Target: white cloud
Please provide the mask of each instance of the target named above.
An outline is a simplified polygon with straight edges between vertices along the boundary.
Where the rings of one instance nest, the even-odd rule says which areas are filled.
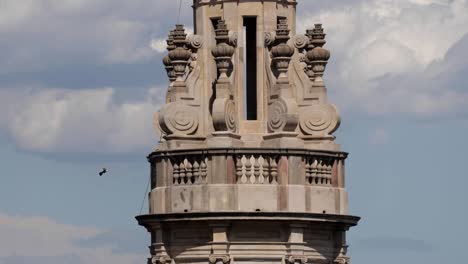
[[[461,111],[466,112],[468,109],[459,105],[468,98],[466,90],[455,90],[445,85],[435,86],[428,81],[428,68],[433,64],[445,60],[447,52],[468,33],[468,2],[464,0],[447,1],[443,0],[414,0],[410,1],[400,0],[372,0],[340,6],[321,8],[298,19],[298,32],[303,32],[317,22],[323,22],[327,35],[327,47],[332,51],[332,59],[326,77],[331,89],[336,90],[335,94],[339,104],[347,110],[355,110],[375,114],[408,114],[414,117],[449,114]],[[457,69],[445,68],[446,74]]]
[[[166,52],[167,44],[165,39],[153,39],[151,42],[151,48],[159,53],[163,53]]]
[[[119,254],[112,251],[114,247],[110,241],[108,245],[99,246],[88,248],[77,245],[77,241],[89,239],[95,237],[104,232],[95,228],[82,227],[70,225],[62,224],[45,217],[33,217],[11,216],[0,213],[0,252],[0,263],[4,263],[5,259],[11,259],[25,257],[32,257],[34,258],[47,257],[54,263],[53,258],[60,259],[68,255],[76,256],[77,260],[76,263],[85,264],[102,264],[106,263],[127,264],[133,264],[140,263],[145,260],[145,255],[131,254]]]
[[[166,24],[175,21],[173,14],[178,5],[171,0],[74,0],[0,0],[0,7],[0,58],[0,73],[37,71],[55,65],[71,65],[79,63],[106,64],[147,62],[157,55],[151,48],[151,39],[156,36],[161,37],[167,35]],[[184,12],[190,7],[187,5]]]
[[[148,151],[154,146],[157,138],[152,124],[153,114],[158,110],[162,95],[162,89],[155,88],[149,89],[146,98],[139,101],[118,103],[115,98],[115,91],[111,88],[101,88],[103,89],[83,90],[45,89],[36,91],[20,93],[9,90],[0,90],[2,109],[0,119],[18,145],[24,149],[42,152],[125,152],[140,150]]]

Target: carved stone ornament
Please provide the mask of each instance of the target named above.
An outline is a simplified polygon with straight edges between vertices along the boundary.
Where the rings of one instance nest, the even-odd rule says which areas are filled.
[[[296,48],[300,50],[306,48],[309,44],[309,38],[307,36],[303,35],[296,35],[292,38],[292,42],[295,47]]]
[[[182,77],[184,76],[191,57],[192,52],[187,47],[188,42],[186,38],[187,36],[185,32],[185,28],[181,25],[176,25],[176,29],[172,33],[173,41],[175,48],[169,52],[168,56],[171,61],[174,68],[175,73],[176,77],[176,81],[184,83]]]
[[[285,263],[288,264],[306,264],[308,262],[308,258],[305,256],[287,256],[285,259]]]
[[[270,46],[275,42],[276,38],[276,33],[274,32],[264,32],[264,43],[266,47],[269,47]]]
[[[225,131],[236,132],[237,115],[234,102],[228,98],[222,98],[215,100],[213,107],[213,120],[216,131]]]
[[[238,34],[239,33],[235,32],[230,31],[229,34],[229,44],[232,46],[237,47],[238,43]]]
[[[272,103],[269,108],[269,117],[268,128],[270,132],[283,132],[281,131],[290,132],[294,132],[297,126],[298,122],[297,123],[298,117],[298,113],[297,105],[293,103],[288,100],[286,100],[279,98]]]
[[[175,81],[176,80],[176,76],[174,68],[172,64],[172,62],[168,55],[166,55],[163,59],[163,63],[165,67],[169,80],[171,83]],[[171,30],[168,36],[168,39],[166,40],[167,44],[167,49],[169,52],[175,49],[173,34],[173,30],[172,32]]]
[[[229,80],[228,71],[232,64],[232,57],[235,52],[235,48],[230,44],[229,31],[224,20],[219,20],[215,31],[217,44],[212,50],[212,54],[216,62],[216,64],[219,74],[219,76],[216,82],[216,98],[213,103],[212,114],[213,124],[216,131],[229,132],[236,132],[237,128],[237,117],[235,104],[232,99],[230,78]]]
[[[278,79],[284,81],[288,78],[287,74],[290,61],[291,61],[291,56],[295,53],[294,48],[288,45],[287,43],[290,38],[289,35],[290,29],[289,31],[287,21],[284,17],[284,19],[280,19],[278,23],[278,27],[276,33],[276,43],[278,44],[271,49],[272,61],[274,66],[279,73]]]
[[[172,263],[172,259],[168,256],[155,256],[149,259],[148,260],[148,264],[168,264]]]
[[[286,132],[295,132],[297,127],[299,118],[298,113],[298,106],[296,100],[292,97],[288,74],[288,70],[291,57],[294,53],[295,49],[287,44],[288,40],[290,39],[287,18],[280,18],[278,22],[276,33],[275,46],[271,49],[272,65],[276,70],[279,73],[276,84],[277,97],[273,97],[270,95],[268,127],[269,132],[275,133]]]
[[[201,36],[197,35],[192,35],[187,38],[188,46],[194,50],[197,50],[203,47],[203,40]]]
[[[229,255],[225,254],[227,255],[210,255],[209,258],[209,263],[212,264],[226,264],[230,263],[231,259]]]
[[[191,135],[195,133],[199,125],[199,121],[196,108],[192,107],[184,104],[180,102],[173,102],[163,106],[158,115],[159,119],[159,124],[163,132],[167,135]]]
[[[314,29],[308,31],[307,35],[309,36],[310,40],[310,46],[314,47],[308,51],[306,55],[310,70],[314,71],[315,81],[322,82],[322,78],[327,64],[330,57],[330,51],[322,47],[326,44],[325,38],[326,34],[324,34],[324,30],[321,24],[316,24]]]
[[[312,136],[329,136],[333,134],[340,126],[341,120],[339,113],[337,109],[334,105],[330,104],[314,104],[307,107],[302,108],[300,118],[300,126],[301,130],[305,135]]]

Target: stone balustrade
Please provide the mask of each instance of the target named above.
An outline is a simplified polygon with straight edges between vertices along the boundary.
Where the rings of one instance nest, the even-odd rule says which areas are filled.
[[[344,188],[344,162],[347,156],[345,152],[316,151],[297,149],[283,149],[247,148],[243,149],[225,148],[226,149],[178,150],[157,151],[151,154],[148,158],[152,165],[152,188],[161,187],[194,185],[217,184],[264,185],[308,185]]]

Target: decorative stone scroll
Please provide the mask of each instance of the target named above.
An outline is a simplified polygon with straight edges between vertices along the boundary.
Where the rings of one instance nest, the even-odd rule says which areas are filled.
[[[312,104],[312,105],[305,107],[301,109],[300,124],[301,131],[306,135],[317,136],[321,136],[325,137],[330,136],[339,128],[341,122],[341,118],[337,109],[334,105],[330,104]]]
[[[274,91],[270,91],[268,130],[272,133],[287,132],[293,132],[296,130],[298,123],[298,108],[296,100],[292,96],[289,83],[288,72],[289,65],[291,58],[295,51],[293,47],[289,46],[287,43],[290,38],[288,26],[286,18],[279,18],[276,34],[275,45],[271,50],[272,61],[273,67],[278,73],[277,79]]]
[[[309,38],[307,36],[303,35],[296,35],[292,38],[292,42],[295,47],[296,48],[300,50],[304,49],[305,48],[309,45]]]
[[[173,102],[168,104],[167,104],[160,110],[159,115],[159,124],[161,128],[166,135],[192,135],[197,129],[199,125],[199,120],[198,115],[195,108],[187,105],[181,102]]]
[[[197,35],[192,35],[187,38],[188,46],[193,50],[191,51],[195,51],[203,47],[203,40],[201,36]]]
[[[226,264],[230,263],[231,259],[231,258],[228,254],[220,255],[215,255],[213,254],[209,256],[209,264]]]
[[[231,83],[229,77],[229,70],[232,64],[232,57],[235,52],[235,48],[231,43],[229,36],[229,30],[228,30],[224,20],[219,20],[215,31],[217,44],[212,50],[212,55],[214,56],[219,74],[219,76],[216,82],[216,98],[213,103],[213,108],[212,113],[214,129],[218,132],[230,132],[235,133],[237,130],[237,120],[236,107],[233,98]]]

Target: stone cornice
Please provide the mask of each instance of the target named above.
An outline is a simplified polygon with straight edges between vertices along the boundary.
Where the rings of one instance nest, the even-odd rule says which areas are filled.
[[[276,3],[284,5],[285,4],[295,6],[298,4],[296,0],[194,0],[193,7],[196,8],[207,5],[211,6],[225,3],[229,3],[233,2],[238,3],[243,3],[260,2],[264,3],[265,2],[276,2]]]
[[[136,219],[140,225],[147,227],[163,222],[167,223],[172,222],[210,221],[218,223],[225,221],[231,222],[236,221],[281,221],[288,222],[319,223],[336,224],[347,227],[356,226],[360,219],[360,217],[349,215],[321,214],[313,213],[287,212],[233,212],[201,212],[179,213],[144,215],[137,216]]]
[[[348,157],[348,153],[344,152],[320,150],[298,149],[293,148],[289,149],[273,148],[206,148],[204,149],[189,149],[167,150],[159,150],[155,151],[148,156],[148,160],[160,157],[168,157],[182,155],[214,155],[227,154],[231,155],[242,154],[263,154],[274,155],[301,156],[320,156],[331,157],[339,159],[345,159]]]

